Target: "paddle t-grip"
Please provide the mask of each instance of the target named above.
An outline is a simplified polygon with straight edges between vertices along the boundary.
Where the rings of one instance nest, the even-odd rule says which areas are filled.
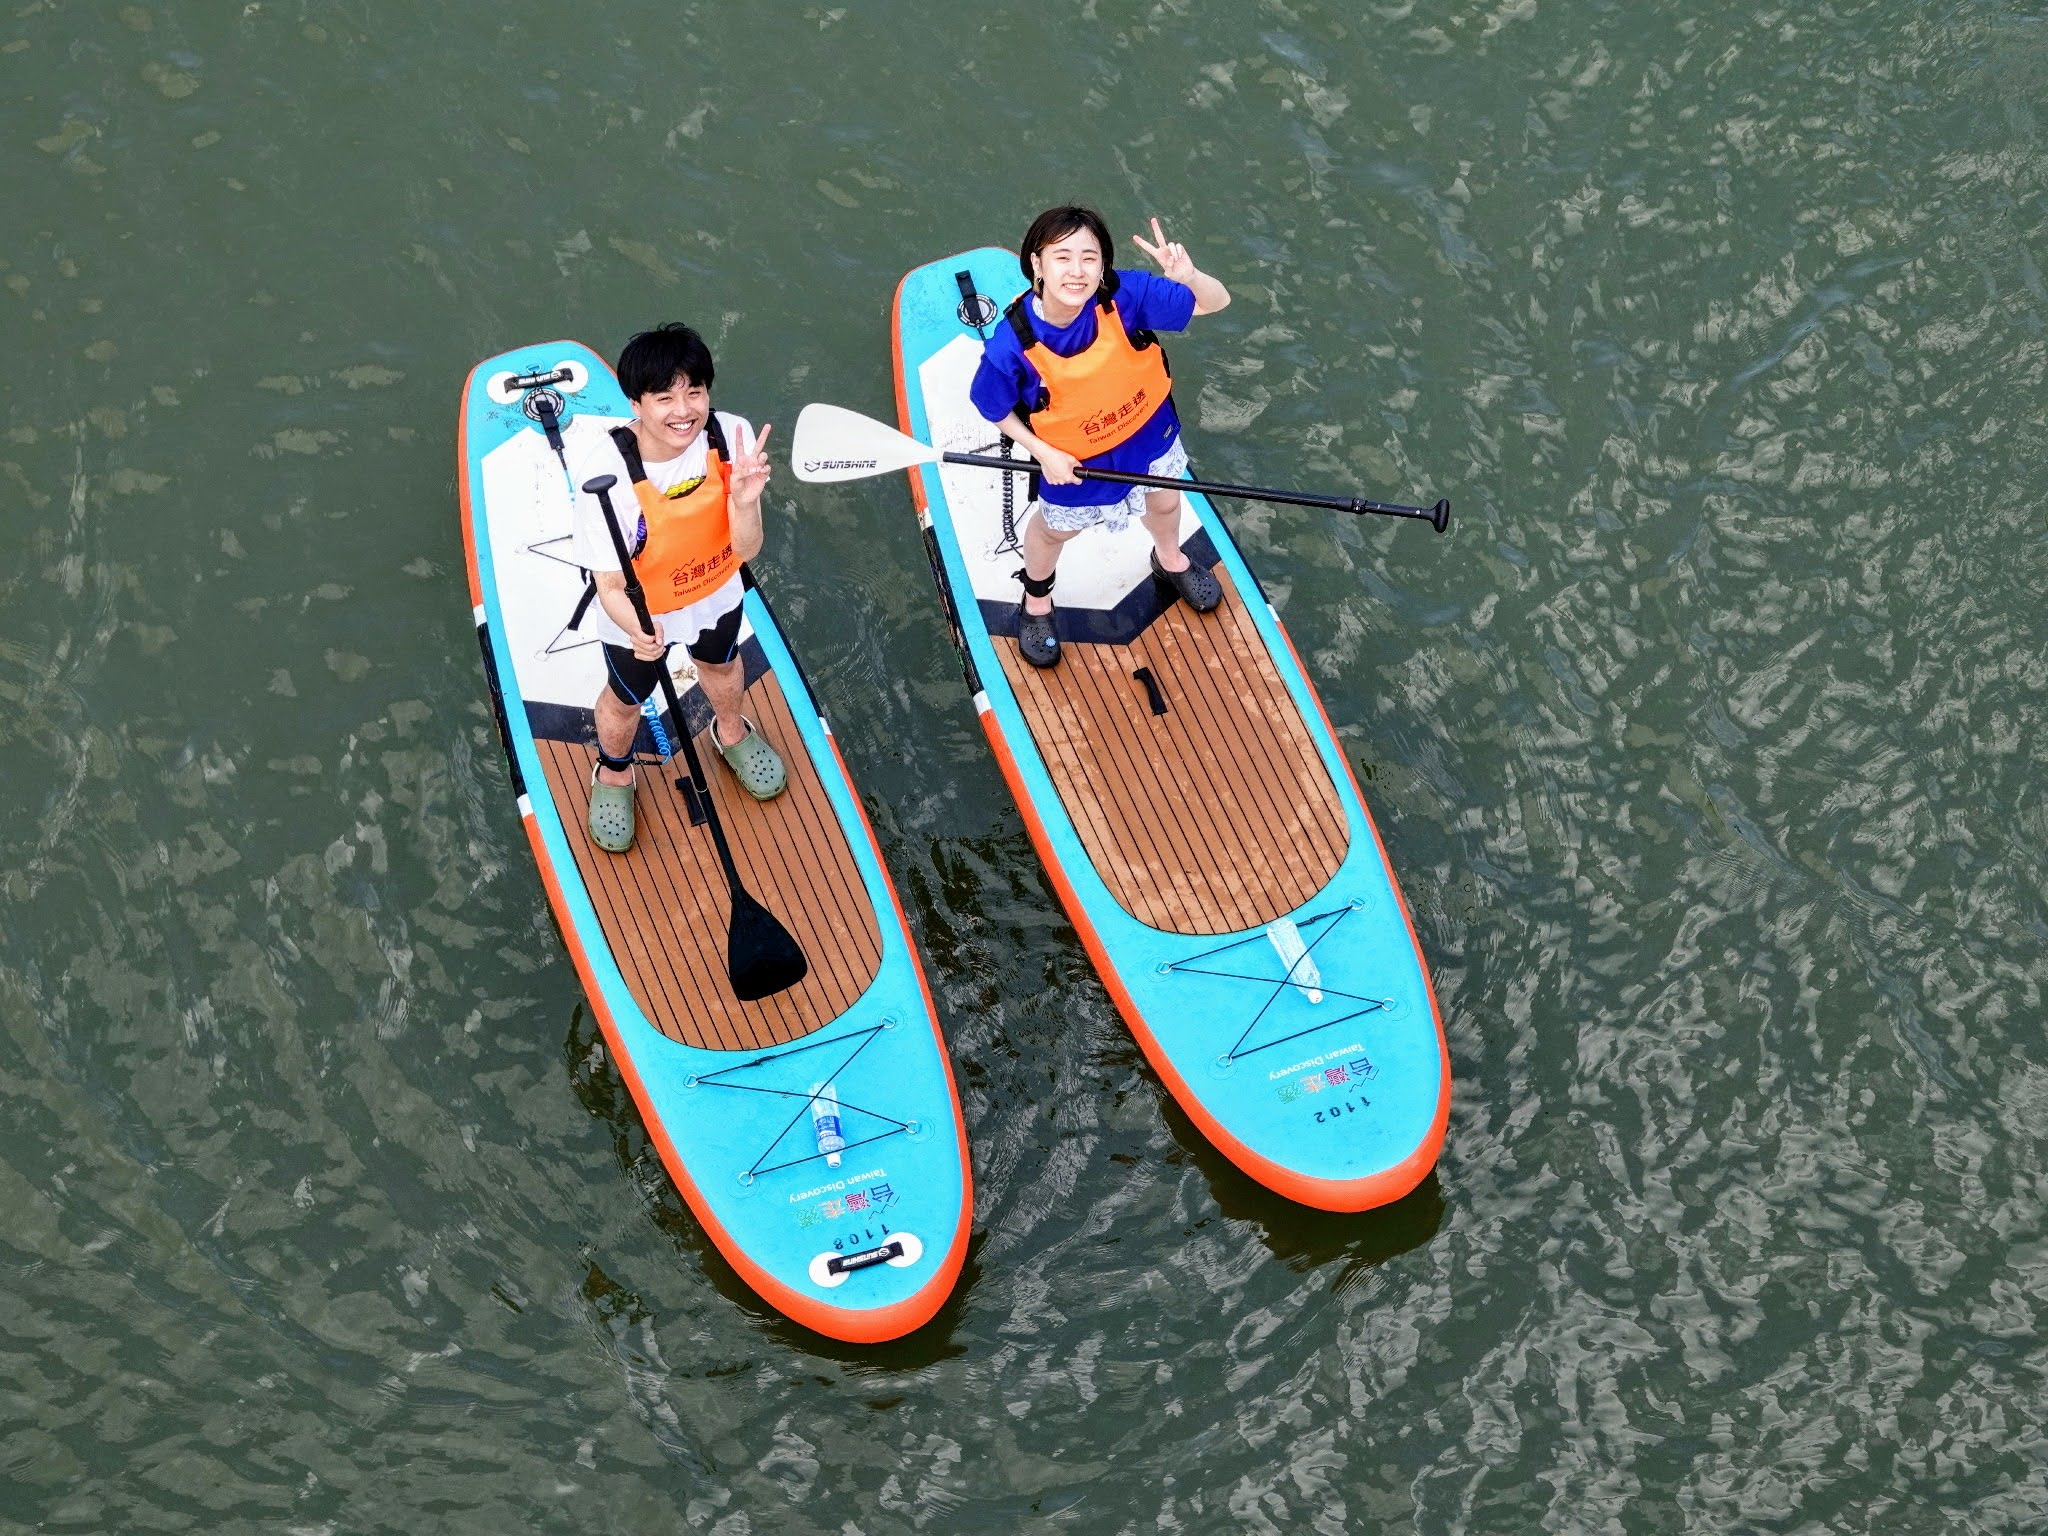
[[[1431,520],[1435,532],[1442,534],[1447,530],[1450,514],[1450,502],[1446,497],[1437,501],[1432,509]]]

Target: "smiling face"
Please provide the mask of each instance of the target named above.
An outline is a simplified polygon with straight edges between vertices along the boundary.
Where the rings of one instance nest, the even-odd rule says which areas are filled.
[[[1105,257],[1095,234],[1084,226],[1039,248],[1032,256],[1033,276],[1049,320],[1072,316],[1088,303],[1102,282]]]
[[[693,382],[687,375],[677,374],[667,388],[641,395],[631,402],[644,458],[662,462],[679,457],[697,440],[711,409],[709,387]]]

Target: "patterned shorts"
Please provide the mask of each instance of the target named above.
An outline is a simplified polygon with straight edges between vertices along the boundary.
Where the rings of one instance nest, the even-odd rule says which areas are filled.
[[[1143,515],[1148,488],[1133,487],[1123,500],[1110,504],[1087,506],[1063,506],[1035,499],[1031,507],[1039,512],[1050,529],[1060,532],[1077,532],[1100,525],[1112,532],[1120,532],[1132,518]],[[1148,466],[1147,473],[1157,476],[1178,478],[1186,475],[1189,465],[1181,437],[1177,435],[1166,451]]]

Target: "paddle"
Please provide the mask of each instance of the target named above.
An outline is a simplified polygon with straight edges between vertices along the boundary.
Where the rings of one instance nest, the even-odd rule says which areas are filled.
[[[796,426],[792,458],[797,478],[810,482],[835,482],[864,478],[926,464],[952,464],[1015,473],[1034,473],[1034,462],[937,450],[855,411],[815,402],[802,408]],[[1428,521],[1441,534],[1448,526],[1451,503],[1445,498],[1426,509],[1353,497],[1319,495],[1248,486],[1092,469],[1076,468],[1081,478],[1117,484],[1199,492],[1204,494]]]
[[[735,996],[742,1002],[756,1001],[795,985],[807,975],[807,958],[794,937],[742,884],[683,709],[665,663],[660,670],[660,685],[726,879],[730,897],[727,956],[729,978]],[[653,623],[609,495],[617,477],[605,473],[583,484],[583,492],[598,497],[625,582],[625,589],[643,632],[653,633]]]

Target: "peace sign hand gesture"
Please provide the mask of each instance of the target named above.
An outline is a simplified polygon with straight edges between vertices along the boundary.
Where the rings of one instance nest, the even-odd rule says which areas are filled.
[[[773,427],[765,424],[749,444],[743,437],[733,460],[730,493],[734,501],[750,507],[758,504],[770,474],[770,461],[764,448]]]
[[[1191,287],[1198,271],[1183,245],[1166,240],[1159,219],[1155,216],[1151,221],[1153,239],[1150,243],[1141,236],[1133,236],[1134,243],[1158,264],[1165,278]]]

